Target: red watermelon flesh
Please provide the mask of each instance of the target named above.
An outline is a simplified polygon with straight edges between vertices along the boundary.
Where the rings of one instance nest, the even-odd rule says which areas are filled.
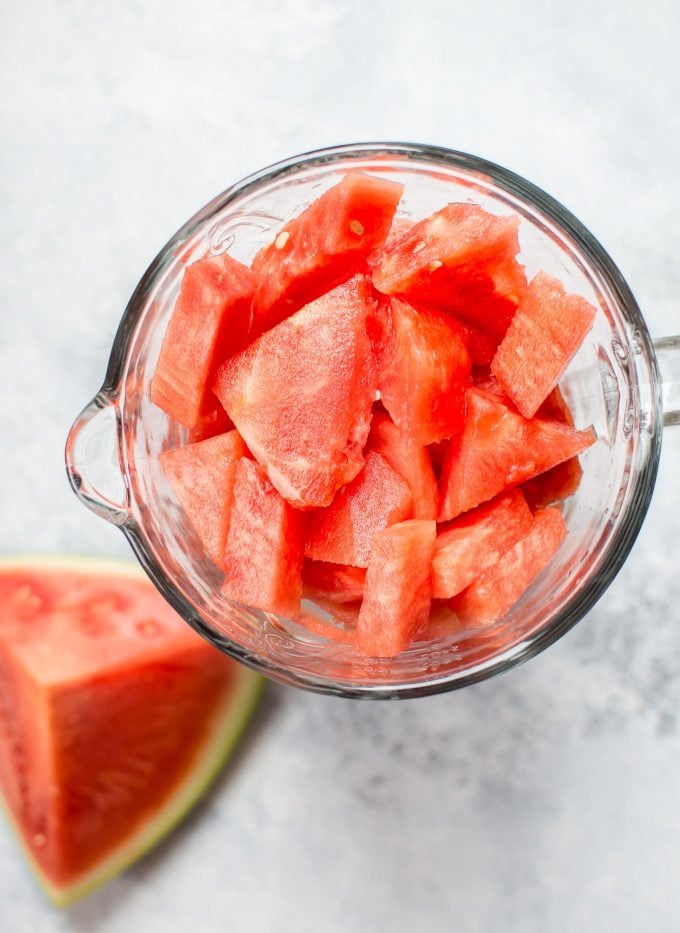
[[[376,309],[366,278],[358,276],[311,303],[262,336],[241,353],[227,361],[217,372],[214,389],[247,445],[281,495],[298,508],[326,507],[333,499],[336,490],[353,479],[364,465],[363,448],[367,439],[376,385],[373,352],[367,330],[367,318]]]
[[[440,306],[473,325],[489,332],[500,341],[527,286],[524,271],[515,258],[519,251],[518,218],[496,216],[473,204],[458,203],[449,205],[417,224],[390,249],[384,251],[382,260],[373,272],[373,281],[378,289],[388,294],[402,294],[414,302]]]
[[[306,559],[303,566],[303,593],[306,598],[314,600],[322,599],[335,604],[350,603],[361,599],[363,594],[366,571],[362,568],[340,564]]]
[[[186,268],[177,300],[163,342],[150,390],[153,402],[186,427],[193,428],[216,409],[215,398],[211,391],[211,383],[217,364],[244,346],[251,321],[251,303],[255,288],[255,277],[250,270],[226,254],[201,259]]]
[[[464,387],[469,383],[470,367],[469,356],[456,330],[445,314],[429,309],[417,310],[405,301],[393,298],[391,304],[392,336],[384,357],[378,385],[382,402],[396,425],[401,428],[416,442],[423,446],[452,436],[460,431],[463,424],[465,405]]]
[[[160,458],[163,471],[210,558],[217,565],[221,564],[225,549],[231,509],[236,465],[239,459],[246,454],[246,448],[237,431],[232,431],[212,438],[161,453]]]
[[[222,567],[224,571],[222,595],[247,605],[295,619],[299,614],[302,589],[302,570],[304,539],[304,515],[290,506],[270,483],[258,463],[243,457],[236,465],[232,509]]]
[[[569,497],[575,493],[579,486],[583,473],[578,457],[574,457],[559,464],[547,471],[522,484],[522,490],[528,504],[532,509],[545,508]]]
[[[452,605],[462,623],[469,628],[492,625],[503,617],[517,601],[543,569],[548,565],[561,545],[567,532],[566,524],[558,508],[549,508],[535,513],[530,531],[509,550],[488,570],[457,597],[453,600]]]
[[[596,312],[595,308],[579,296],[566,293],[561,282],[540,271],[532,281],[491,364],[491,369],[506,393],[525,417],[532,417],[557,383],[563,371],[575,354],[592,325]]]
[[[349,484],[341,490],[328,508],[311,513],[309,517],[305,554],[313,560],[345,564],[357,567],[367,567],[375,533],[393,524],[411,516],[413,507],[411,492],[406,482],[388,464],[380,454],[368,451],[363,471]]]
[[[449,313],[448,317],[452,326],[458,334],[467,351],[473,366],[488,366],[493,358],[499,344],[499,338],[494,337],[490,332],[474,325],[463,321]]]
[[[438,598],[450,598],[462,591],[490,567],[499,560],[501,556],[531,529],[532,515],[521,492],[513,489],[466,513],[441,528],[438,532],[433,567],[433,595]]]
[[[368,255],[385,241],[403,190],[403,185],[385,179],[358,173],[350,173],[282,228],[272,243],[262,249],[254,258],[252,268],[258,280],[253,309],[253,337],[274,326],[303,306],[365,268]]]
[[[424,631],[429,618],[432,592],[431,567],[435,544],[436,526],[434,521],[410,520],[393,525],[374,535],[367,571],[365,591],[357,622],[355,645],[359,653],[371,657],[395,657],[407,648]]]
[[[467,410],[464,431],[450,443],[440,478],[439,521],[447,521],[502,492],[505,488],[517,485],[580,453],[595,441],[593,429],[578,431],[558,422],[536,419],[525,419],[492,394],[471,387],[467,392]]]
[[[438,502],[438,494],[437,483],[427,447],[415,442],[410,435],[395,425],[388,415],[381,412],[374,412],[369,435],[368,448],[381,455],[393,470],[405,480],[410,489],[413,502],[413,518],[428,520],[436,519]]]
[[[234,428],[233,423],[211,390],[211,394],[214,400],[214,406],[203,416],[199,420],[195,426],[189,431],[188,438],[188,443],[193,443],[208,439],[228,432]]]
[[[106,880],[139,856],[184,813],[194,799],[187,791],[188,778],[205,787],[220,761],[214,750],[226,711],[245,687],[258,679],[205,642],[176,614],[137,568],[113,562],[35,558],[0,565],[0,789],[29,856],[50,896],[59,904],[67,903]]]

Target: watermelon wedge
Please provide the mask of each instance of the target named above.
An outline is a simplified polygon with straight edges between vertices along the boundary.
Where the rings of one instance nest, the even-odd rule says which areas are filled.
[[[300,508],[323,507],[331,502],[337,489],[357,476],[364,463],[363,448],[367,439],[376,384],[373,352],[367,329],[367,318],[375,307],[368,280],[359,275],[313,302],[261,336],[244,351],[225,362],[218,371],[213,388],[253,455],[264,467],[272,484],[289,503]]]
[[[155,372],[150,387],[151,401],[188,428],[199,427],[202,421],[209,420],[217,407],[211,384],[217,364],[244,346],[251,323],[251,305],[256,281],[252,271],[226,254],[200,259],[186,268],[178,297],[164,338]]]
[[[84,558],[25,558],[0,560],[0,791],[8,817],[43,888],[56,905],[64,906],[96,888],[138,859],[175,826],[204,793],[238,738],[256,702],[262,680],[206,643],[171,609],[136,565]]]
[[[183,508],[212,561],[219,566],[223,559],[227,536],[232,503],[236,464],[247,452],[237,430],[205,440],[161,453],[160,459],[163,470]]]
[[[430,309],[416,309],[404,301],[394,298],[391,302],[392,338],[384,355],[378,386],[382,402],[394,422],[416,442],[425,445],[450,437],[462,429],[465,410],[465,390],[470,374],[470,359],[461,339],[446,314]]]
[[[233,500],[226,545],[222,562],[224,573],[222,592],[224,596],[253,607],[295,618],[299,615],[302,589],[302,570],[304,539],[304,515],[290,506],[274,488],[259,465],[248,458],[242,458],[236,465],[233,492]]]
[[[531,529],[488,570],[450,603],[463,624],[470,628],[492,625],[503,617],[517,601],[542,570],[549,564],[565,538],[567,531],[566,525],[559,509],[551,508],[535,512]]]
[[[368,448],[381,455],[392,469],[402,477],[409,486],[413,502],[413,517],[417,519],[430,520],[435,519],[437,514],[438,496],[437,483],[427,447],[421,445],[394,424],[387,414],[376,411],[373,416],[369,437]]]
[[[388,464],[379,454],[369,450],[366,456],[366,462],[363,470],[353,481],[341,490],[329,507],[309,514],[305,555],[316,561],[323,561],[360,567],[367,567],[374,533],[412,516],[412,496],[407,483]]]
[[[434,521],[410,520],[393,525],[374,535],[368,565],[364,595],[357,621],[355,645],[358,651],[368,657],[395,657],[407,648],[425,629],[429,618],[432,592],[431,565],[435,547],[436,525]]]
[[[479,576],[500,559],[502,555],[530,530],[532,523],[532,515],[521,492],[513,489],[459,517],[439,530],[433,561],[433,596],[442,599],[452,597],[467,587]]]
[[[448,205],[416,224],[390,248],[383,251],[382,258],[373,271],[373,280],[377,289],[387,294],[401,294],[417,304],[423,303],[442,307],[475,326],[490,332],[499,340],[504,334],[526,288],[526,279],[523,268],[516,261],[519,246],[517,217],[493,215],[475,204],[456,203]]]
[[[563,371],[575,354],[593,323],[596,312],[595,308],[580,296],[566,293],[560,281],[540,271],[532,281],[491,363],[491,370],[504,390],[525,417],[532,417],[557,383]]]
[[[439,521],[447,521],[493,497],[507,488],[523,482],[582,452],[595,441],[593,429],[578,431],[558,422],[539,419],[526,419],[505,405],[497,396],[471,387],[467,392],[467,409],[465,426],[461,436],[450,442],[440,479]]]
[[[281,229],[272,243],[262,249],[254,258],[252,268],[258,279],[254,302],[253,337],[261,334],[322,294],[364,269],[368,255],[384,243],[403,190],[403,185],[385,179],[360,173],[350,173]]]

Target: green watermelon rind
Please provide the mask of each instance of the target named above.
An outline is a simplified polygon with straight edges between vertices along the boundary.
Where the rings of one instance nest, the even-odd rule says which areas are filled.
[[[151,818],[86,874],[67,887],[56,886],[44,873],[23,840],[23,836],[0,791],[0,807],[17,839],[24,856],[44,891],[56,907],[67,907],[107,883],[150,851],[181,822],[206,793],[234,749],[258,703],[265,681],[251,670],[234,662],[236,678],[220,707],[214,713],[212,726],[201,751],[179,786]],[[126,561],[92,557],[40,555],[23,555],[19,557],[0,557],[0,570],[17,569],[35,570],[41,567],[91,571],[94,575],[129,576],[136,579],[147,579],[139,566]]]

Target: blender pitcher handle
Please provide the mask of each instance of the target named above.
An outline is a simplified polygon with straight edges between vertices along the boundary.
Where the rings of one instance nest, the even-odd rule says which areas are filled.
[[[115,399],[102,390],[78,416],[68,435],[65,453],[67,474],[72,488],[81,501],[98,515],[117,525],[125,524],[129,516],[128,490],[124,481],[120,458],[119,427],[119,412]]]
[[[672,336],[654,340],[653,344],[660,370],[664,419],[664,426],[680,424],[680,336]]]

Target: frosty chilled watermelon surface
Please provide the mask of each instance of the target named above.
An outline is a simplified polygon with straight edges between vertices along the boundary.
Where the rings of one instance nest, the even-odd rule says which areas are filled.
[[[221,481],[207,463],[192,504],[190,486],[175,483],[177,497],[196,527],[212,529],[205,545],[224,577],[223,596],[284,616],[367,657],[394,657],[417,639],[453,637],[466,629],[496,624],[561,546],[560,502],[577,490],[583,470],[579,458],[596,439],[589,425],[576,427],[556,384],[590,328],[596,309],[541,271],[529,280],[522,259],[519,218],[506,210],[496,214],[474,203],[449,203],[420,220],[398,214],[402,187],[381,176],[351,172],[283,226],[252,260],[250,322],[245,342],[235,332],[234,343],[212,362],[210,386],[245,448],[234,481]],[[187,462],[197,465],[201,444],[186,453]],[[488,594],[498,586],[496,602]]]
[[[110,878],[143,854],[183,816],[209,784],[249,716],[259,690],[259,678],[203,641],[173,611],[135,565],[81,558],[30,558],[0,559],[0,793],[30,862],[50,897],[58,904],[68,903]]]

